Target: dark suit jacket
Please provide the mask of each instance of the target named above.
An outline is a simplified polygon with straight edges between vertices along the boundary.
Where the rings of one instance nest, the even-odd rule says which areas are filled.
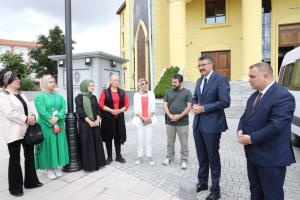
[[[253,144],[245,145],[245,153],[247,158],[253,163],[259,166],[268,167],[277,167],[288,166],[296,161],[295,159],[291,144],[291,124],[295,107],[295,100],[292,94],[275,82],[262,97],[260,101],[257,105],[254,111],[250,114],[253,105],[259,92],[259,91],[254,92],[247,101],[247,105],[244,113],[240,120],[238,127],[238,130],[242,130],[244,134],[249,134]]]
[[[230,106],[230,87],[228,79],[226,77],[215,72],[213,72],[210,77],[206,86],[205,90],[201,96],[201,92],[200,87],[203,77],[199,78],[197,81],[196,86],[193,97],[192,105],[198,104],[203,106],[205,112],[200,114],[196,114],[194,118],[193,127],[194,131],[198,126],[202,126],[205,133],[218,133],[226,131],[228,128],[224,111],[224,109]],[[200,117],[200,121],[198,120]]]

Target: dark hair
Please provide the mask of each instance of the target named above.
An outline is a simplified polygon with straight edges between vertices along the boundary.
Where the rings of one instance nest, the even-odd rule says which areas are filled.
[[[183,76],[181,74],[177,74],[175,75],[171,78],[176,79],[180,82],[179,83],[183,82]]]
[[[198,61],[203,60],[208,60],[211,64],[213,61],[213,60],[211,56],[207,54],[203,55],[198,59]]]

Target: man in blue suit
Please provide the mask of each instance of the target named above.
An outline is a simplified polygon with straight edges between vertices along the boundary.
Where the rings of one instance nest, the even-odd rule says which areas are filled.
[[[240,120],[238,127],[238,141],[244,146],[247,162],[248,177],[250,184],[251,200],[284,200],[284,195],[283,187],[286,173],[286,167],[296,162],[291,144],[291,124],[295,107],[295,100],[292,94],[275,82],[273,76],[273,71],[271,67],[268,63],[261,62],[251,66],[249,72],[249,80],[251,87],[257,91],[252,94],[248,100],[245,111]]]
[[[193,132],[199,165],[198,176],[197,192],[208,189],[208,185],[209,167],[211,170],[211,174],[212,184],[210,188],[210,194],[205,200],[216,200],[220,198],[220,188],[219,184],[221,171],[221,167],[219,151],[219,145],[222,132],[226,131],[228,128],[224,111],[224,109],[230,106],[230,88],[228,78],[213,71],[213,61],[210,55],[203,55],[198,60],[198,68],[202,76],[197,82],[192,102],[192,108],[195,115],[193,125]]]

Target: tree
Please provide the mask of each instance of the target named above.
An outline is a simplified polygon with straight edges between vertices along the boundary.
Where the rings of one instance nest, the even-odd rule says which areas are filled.
[[[8,51],[5,52],[5,53],[0,56],[0,61],[5,69],[8,69],[15,72],[19,74],[24,78],[28,76],[31,72],[30,68],[28,68],[27,64],[25,64],[23,59],[23,55],[22,53],[18,54],[13,54],[12,52]]]
[[[37,77],[41,77],[46,74],[50,74],[56,77],[57,77],[57,62],[52,60],[48,58],[48,56],[53,55],[64,55],[65,53],[65,36],[59,26],[55,26],[54,29],[50,29],[49,31],[49,35],[47,36],[43,35],[39,35],[37,38],[37,44],[36,48],[31,49],[30,53],[29,54],[34,61],[31,62],[31,67],[37,75]],[[71,42],[74,44],[77,42],[73,41]]]

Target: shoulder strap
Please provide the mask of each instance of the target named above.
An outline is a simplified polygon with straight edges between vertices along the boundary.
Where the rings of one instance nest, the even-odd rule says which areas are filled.
[[[168,107],[169,109],[171,105],[183,91],[185,88],[182,88],[171,101],[169,105],[168,103]]]

